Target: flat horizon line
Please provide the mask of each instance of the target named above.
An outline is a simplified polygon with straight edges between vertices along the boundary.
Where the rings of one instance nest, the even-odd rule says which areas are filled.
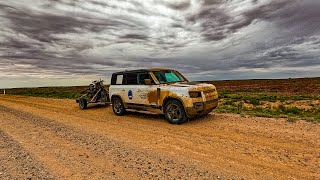
[[[229,81],[247,81],[258,80],[262,81],[271,80],[286,80],[303,79],[316,79],[320,78],[320,77],[301,77],[297,78],[278,78],[260,79],[233,79],[215,80],[208,80],[192,81],[189,82],[212,82]],[[84,85],[82,85],[68,86],[61,85],[61,86],[30,86],[20,87],[4,88],[0,88],[1,90],[8,89],[13,89],[28,88],[32,89],[33,88],[44,88],[61,87],[77,87],[88,86],[88,84]],[[108,84],[107,84],[105,85],[110,85]]]

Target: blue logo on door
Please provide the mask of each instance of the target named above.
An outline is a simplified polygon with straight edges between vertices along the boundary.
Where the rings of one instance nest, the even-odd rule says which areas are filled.
[[[132,90],[129,90],[128,93],[128,97],[131,101],[133,97],[133,93]]]

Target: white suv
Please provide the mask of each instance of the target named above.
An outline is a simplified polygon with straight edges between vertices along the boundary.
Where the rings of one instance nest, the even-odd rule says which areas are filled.
[[[127,71],[115,73],[112,75],[111,84],[109,88],[109,95],[111,100],[114,113],[120,116],[125,114],[127,109],[147,111],[155,113],[163,113],[168,121],[173,124],[181,124],[185,122],[190,118],[199,115],[208,114],[218,106],[218,94],[215,85],[203,83],[190,82],[182,75],[177,71],[169,69],[143,69],[141,70]]]

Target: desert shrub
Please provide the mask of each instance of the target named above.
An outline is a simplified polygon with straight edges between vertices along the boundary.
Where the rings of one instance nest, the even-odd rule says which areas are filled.
[[[255,105],[257,105],[255,106],[260,105],[260,101],[257,99],[253,98],[249,100],[251,104]]]
[[[237,113],[239,113],[244,109],[243,105],[244,103],[243,102],[239,102],[236,107],[237,109]]]
[[[228,100],[222,104],[227,105],[234,106],[236,101],[237,100],[228,99],[230,100]]]
[[[281,106],[280,104],[278,108],[281,112],[285,112],[286,111],[286,107],[285,106],[281,104]]]
[[[289,117],[287,120],[287,122],[293,122],[291,123],[298,121],[299,119],[295,117]]]
[[[296,107],[288,107],[290,108],[286,108],[285,111],[286,114],[291,114],[295,115],[302,114],[303,110],[300,109]]]
[[[221,105],[220,107],[219,105],[215,111],[219,113],[232,113],[239,114],[240,112],[238,108],[234,106],[226,105]]]

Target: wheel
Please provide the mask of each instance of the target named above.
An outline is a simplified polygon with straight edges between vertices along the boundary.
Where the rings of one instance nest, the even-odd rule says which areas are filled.
[[[79,108],[83,110],[84,109],[86,109],[88,104],[86,99],[80,99],[79,102]]]
[[[165,105],[164,110],[164,114],[168,122],[172,124],[181,124],[187,121],[188,119],[187,115],[186,114],[183,106],[182,103],[177,100],[169,100]]]
[[[116,97],[112,99],[112,105],[113,111],[116,115],[121,116],[125,114],[126,112],[124,105],[121,99],[122,98]]]

